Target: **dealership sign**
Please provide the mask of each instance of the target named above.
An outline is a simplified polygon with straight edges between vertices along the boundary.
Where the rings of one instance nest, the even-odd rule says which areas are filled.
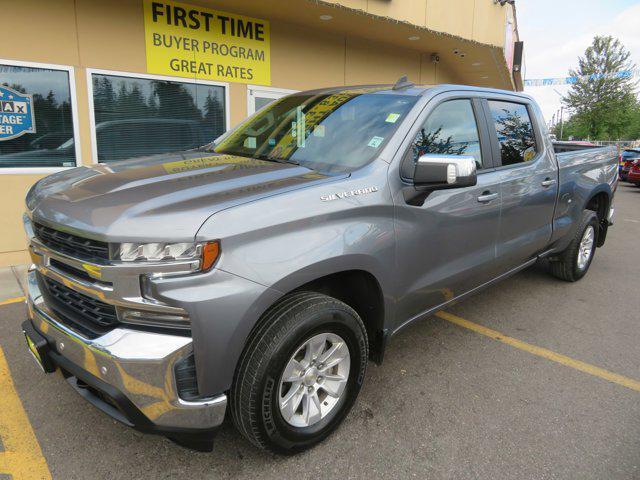
[[[23,94],[5,86],[0,86],[0,142],[18,137],[24,134],[36,132],[36,128],[33,109],[33,102],[32,95]]]
[[[268,21],[253,18],[181,3],[163,1],[143,0],[147,67],[149,73],[178,76],[189,78],[247,83],[265,85],[270,85],[270,26]]]

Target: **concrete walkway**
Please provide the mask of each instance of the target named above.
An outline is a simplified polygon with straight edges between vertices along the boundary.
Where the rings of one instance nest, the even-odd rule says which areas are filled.
[[[26,280],[27,264],[18,266],[4,267],[0,268],[0,302],[24,296],[26,291]]]

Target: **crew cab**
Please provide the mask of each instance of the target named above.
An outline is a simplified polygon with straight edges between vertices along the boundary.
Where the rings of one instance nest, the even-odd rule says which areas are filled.
[[[365,380],[368,361],[382,362],[389,341],[402,329],[465,297],[544,259],[555,278],[574,283],[586,274],[613,221],[618,159],[614,148],[584,148],[556,154],[538,105],[522,93],[456,85],[416,86],[402,78],[396,85],[329,88],[296,93],[273,102],[212,143],[198,149],[64,171],[39,180],[27,194],[25,221],[33,264],[29,271],[28,318],[23,324],[28,346],[45,372],[60,371],[72,388],[108,415],[138,430],[161,434],[189,447],[210,450],[214,433],[226,417],[257,447],[288,454],[309,448],[333,432],[351,409]],[[42,397],[42,409],[52,408]]]

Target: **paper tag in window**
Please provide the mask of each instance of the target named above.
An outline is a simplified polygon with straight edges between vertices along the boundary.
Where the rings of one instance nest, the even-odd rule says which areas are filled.
[[[524,161],[527,162],[533,159],[536,153],[534,148],[532,147],[531,147],[524,151]]]
[[[256,147],[256,137],[247,137],[244,142],[244,147],[246,148],[255,149]]]
[[[373,137],[372,137],[368,144],[369,147],[376,148],[382,143],[384,139],[383,137],[375,136]]]
[[[395,113],[391,113],[386,117],[385,122],[390,123],[394,123],[399,119],[400,115],[401,114]]]

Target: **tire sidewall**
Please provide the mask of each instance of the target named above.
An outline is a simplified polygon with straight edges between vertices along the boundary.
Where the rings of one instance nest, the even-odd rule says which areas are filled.
[[[595,214],[590,214],[584,221],[578,237],[576,238],[577,242],[573,250],[573,272],[576,279],[582,278],[588,271],[595,255],[598,238],[598,221]],[[578,260],[580,248],[580,245],[585,233],[589,226],[593,227],[594,231],[594,241],[588,262],[583,269],[579,268],[578,264]]]
[[[260,409],[258,413],[258,426],[273,448],[284,453],[291,453],[302,450],[320,441],[330,434],[345,417],[354,403],[364,380],[367,361],[367,340],[365,331],[355,312],[340,308],[340,303],[331,303],[296,323],[295,327],[279,342],[267,364],[258,388]],[[281,415],[279,407],[279,393],[280,379],[286,365],[297,349],[310,338],[320,333],[335,333],[345,340],[350,354],[350,363],[349,379],[339,401],[328,415],[319,422],[308,427],[295,427],[287,423]]]

